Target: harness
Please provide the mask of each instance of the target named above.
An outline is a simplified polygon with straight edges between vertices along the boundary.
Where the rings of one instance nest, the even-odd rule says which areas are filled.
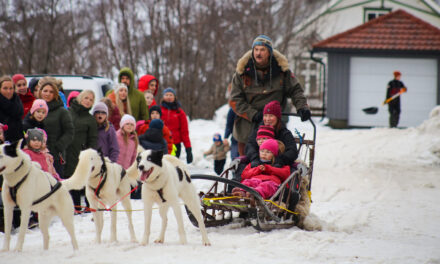
[[[14,186],[9,186],[9,191],[11,198],[16,205],[17,203],[17,193],[19,189],[19,188],[22,184],[27,178],[30,172],[30,168],[29,170],[23,178]],[[46,199],[48,198],[62,186],[61,182],[57,181],[57,182],[53,187],[51,184],[51,189],[49,192],[33,202],[32,205],[35,205],[40,203]],[[14,172],[18,171],[24,164],[24,160],[23,159],[19,166],[15,169],[14,168]]]
[[[103,187],[106,181],[107,177],[107,169],[104,158],[101,154],[102,164],[100,172],[96,175],[93,177],[97,177],[101,175],[100,181],[97,187],[98,188],[94,188],[89,185],[90,188],[94,191],[95,195],[100,199],[99,194]]]

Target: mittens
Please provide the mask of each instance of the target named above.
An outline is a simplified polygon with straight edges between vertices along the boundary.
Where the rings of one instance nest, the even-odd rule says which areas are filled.
[[[311,114],[310,110],[306,108],[301,108],[303,109],[299,109],[297,112],[300,116],[301,117],[301,121],[304,121],[302,122],[309,120],[311,116]]]
[[[192,149],[193,148],[190,147],[186,148],[186,157],[188,165],[190,163],[192,163],[193,159]]]

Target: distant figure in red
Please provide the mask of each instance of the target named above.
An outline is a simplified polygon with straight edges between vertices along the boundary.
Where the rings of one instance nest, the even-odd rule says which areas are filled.
[[[398,71],[394,71],[394,79],[389,82],[387,88],[386,99],[387,99],[402,92],[406,92],[408,90],[407,89],[404,84],[400,81],[401,77],[401,73]],[[388,101],[389,113],[390,113],[389,124],[391,128],[396,127],[397,127],[399,121],[401,109],[400,104],[400,96],[397,96],[389,102]]]

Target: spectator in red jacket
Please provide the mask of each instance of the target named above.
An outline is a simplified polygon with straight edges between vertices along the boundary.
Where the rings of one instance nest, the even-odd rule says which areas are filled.
[[[14,85],[16,93],[18,94],[22,103],[24,109],[24,113],[22,117],[22,120],[30,110],[35,99],[34,95],[32,93],[28,88],[27,86],[27,82],[23,74],[15,74],[12,78]]]
[[[193,158],[191,144],[189,136],[187,115],[186,115],[177,99],[175,90],[171,87],[167,87],[163,92],[163,96],[161,104],[162,115],[162,119],[167,127],[171,130],[174,143],[176,147],[176,157],[180,157],[181,149],[181,143],[183,143],[186,150],[187,157],[186,158],[188,164],[192,162]]]
[[[141,77],[138,82],[138,90],[144,93],[145,95],[145,91],[149,90],[154,95],[152,96],[156,96],[159,86],[159,82],[157,78],[155,76],[151,75],[145,75]],[[154,98],[151,104],[148,106],[150,107],[157,104]]]

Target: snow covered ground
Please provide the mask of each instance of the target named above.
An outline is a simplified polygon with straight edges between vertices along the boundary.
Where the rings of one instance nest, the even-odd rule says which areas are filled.
[[[39,229],[29,230],[26,236],[23,252],[0,252],[0,263],[83,263],[323,263],[440,263],[440,108],[436,108],[432,117],[417,128],[400,129],[378,128],[368,129],[334,130],[318,123],[318,128],[315,167],[312,189],[312,201],[311,214],[307,221],[309,227],[314,227],[318,231],[306,231],[295,228],[262,233],[255,231],[252,227],[240,228],[229,226],[207,229],[212,247],[202,247],[200,234],[185,216],[184,221],[189,243],[185,245],[178,244],[177,228],[173,213],[169,212],[169,223],[165,244],[142,246],[130,242],[125,214],[121,212],[118,218],[118,243],[108,243],[110,216],[106,213],[102,244],[98,245],[94,242],[94,225],[91,220],[91,214],[75,217],[75,227],[80,250],[73,252],[68,235],[58,219],[54,220],[50,228],[51,239],[49,251],[42,251],[42,236]],[[193,172],[212,172],[212,160],[203,159],[202,152],[210,147],[213,133],[224,131],[226,113],[228,109],[224,106],[218,110],[214,121],[196,120],[189,123],[195,163],[189,168]],[[136,210],[133,214],[138,241],[143,233],[143,213]],[[160,218],[155,209],[152,226],[152,241],[159,234]],[[140,201],[132,200],[135,209],[143,209]],[[208,184],[196,179],[195,184],[201,189]],[[293,119],[289,123],[289,129],[300,122]],[[13,234],[11,248],[15,247],[17,234]],[[0,238],[0,248],[3,244],[2,232]]]

